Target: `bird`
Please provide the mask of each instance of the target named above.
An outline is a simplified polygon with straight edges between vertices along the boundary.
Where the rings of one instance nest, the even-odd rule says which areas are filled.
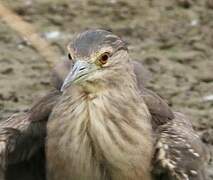
[[[60,179],[102,180],[109,179],[117,180],[122,179],[128,180],[133,179],[137,180],[142,179],[151,179],[151,163],[153,152],[153,142],[151,120],[151,116],[138,90],[134,71],[124,44],[119,38],[106,31],[97,31],[83,32],[68,45],[69,52],[74,62],[74,65],[66,77],[60,91],[64,92],[56,105],[51,114],[47,126],[47,141],[46,145],[47,165],[47,179]],[[63,169],[63,171],[55,171],[58,169]]]
[[[183,113],[173,112],[166,102],[155,93],[144,86],[140,76],[140,65],[130,59],[126,43],[119,37],[108,31],[98,29],[85,31],[77,35],[68,46],[68,54],[69,60],[54,69],[54,89],[32,106],[28,112],[15,115],[4,121],[0,122],[0,162],[3,179],[46,179],[50,180],[61,179],[71,180],[80,179],[108,180],[133,179],[153,180],[157,179],[198,180],[205,180],[205,174],[206,150],[199,137],[193,129],[191,123]]]

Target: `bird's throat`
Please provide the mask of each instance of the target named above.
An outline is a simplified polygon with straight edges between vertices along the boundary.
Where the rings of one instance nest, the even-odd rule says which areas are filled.
[[[151,131],[150,116],[146,106],[138,96],[138,92],[130,86],[122,91],[115,88],[103,91],[85,93],[85,89],[78,87],[73,87],[69,92],[65,92],[60,102],[56,107],[48,124],[48,140],[47,150],[48,148],[47,158],[53,159],[57,159],[55,162],[51,160],[50,168],[55,169],[62,165],[67,168],[65,176],[70,177],[74,175],[76,179],[89,180],[107,180],[109,176],[113,180],[123,179],[126,180],[133,179],[138,180],[147,175],[150,170],[146,168],[150,165],[152,154],[152,138]],[[133,166],[135,167],[134,173],[130,171]],[[116,169],[120,169],[119,173]],[[57,152],[52,150],[57,149]]]

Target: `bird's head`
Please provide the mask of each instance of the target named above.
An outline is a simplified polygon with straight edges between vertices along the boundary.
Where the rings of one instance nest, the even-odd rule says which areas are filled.
[[[76,84],[93,91],[99,88],[105,88],[111,85],[115,85],[125,80],[124,74],[130,71],[130,64],[127,49],[126,43],[117,36],[108,31],[102,30],[90,30],[84,32],[77,35],[68,46],[68,56],[73,65],[70,70],[70,71],[66,77],[62,86],[61,91],[63,91],[72,84]]]

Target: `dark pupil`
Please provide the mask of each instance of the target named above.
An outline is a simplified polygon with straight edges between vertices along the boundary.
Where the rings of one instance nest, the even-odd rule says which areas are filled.
[[[107,55],[103,55],[102,57],[102,61],[107,61],[108,57]]]
[[[71,61],[72,59],[72,58],[70,54],[68,54],[68,57]]]

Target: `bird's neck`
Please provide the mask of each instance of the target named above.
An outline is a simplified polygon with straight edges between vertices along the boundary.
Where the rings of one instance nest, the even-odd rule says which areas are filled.
[[[79,168],[79,171],[83,171],[84,166],[89,164],[87,175],[88,176],[97,172],[97,175],[102,177],[96,179],[105,179],[102,176],[109,175],[111,180],[118,179],[128,180],[132,179],[139,180],[149,176],[150,170],[150,165],[152,154],[152,135],[151,131],[150,115],[145,104],[141,98],[135,85],[123,82],[124,86],[108,88],[102,91],[88,93],[80,86],[74,86],[69,89],[71,90],[66,92],[65,91],[54,115],[57,119],[50,124],[49,137],[54,136],[50,134],[60,134],[60,137],[57,142],[65,157],[65,161],[73,161],[73,164],[78,164]],[[78,154],[75,153],[76,149],[78,149]],[[85,160],[81,159],[85,156]],[[94,161],[96,165],[94,166]]]

